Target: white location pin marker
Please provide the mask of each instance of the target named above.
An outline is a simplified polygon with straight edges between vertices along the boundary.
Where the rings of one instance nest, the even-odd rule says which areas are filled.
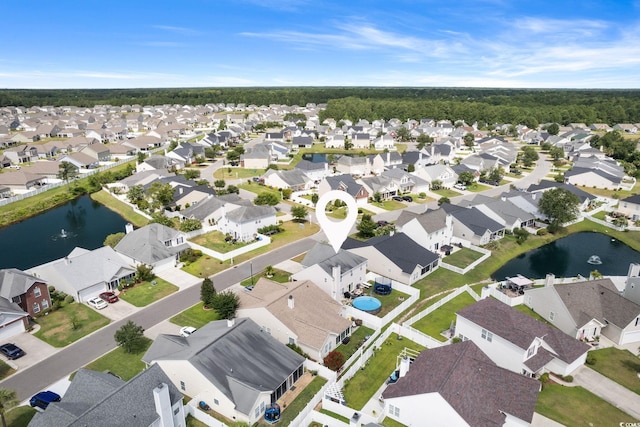
[[[328,239],[335,252],[338,253],[339,249],[346,239],[356,220],[358,208],[355,200],[351,195],[344,191],[338,190],[331,190],[320,197],[316,205],[316,217],[318,222]],[[347,206],[347,217],[341,221],[335,221],[328,218],[325,211],[326,205],[331,201],[337,199],[343,201]]]

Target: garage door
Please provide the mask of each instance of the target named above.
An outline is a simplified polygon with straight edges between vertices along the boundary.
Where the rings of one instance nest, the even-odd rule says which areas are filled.
[[[621,343],[621,344],[625,344],[637,342],[640,342],[640,331],[630,331],[625,333],[624,334],[622,338]]]
[[[0,329],[0,341],[4,341],[9,339],[12,337],[25,331],[23,322],[20,320],[12,323]]]

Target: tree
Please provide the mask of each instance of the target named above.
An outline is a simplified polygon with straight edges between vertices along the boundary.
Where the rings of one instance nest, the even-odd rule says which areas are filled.
[[[238,295],[231,291],[227,291],[218,293],[212,302],[212,307],[218,314],[221,318],[226,319],[230,319],[234,318],[237,310],[239,306],[239,299]]]
[[[515,237],[516,237],[516,241],[519,245],[523,243],[527,240],[530,233],[525,229],[523,228],[515,228],[513,232]]]
[[[187,218],[180,222],[179,229],[180,231],[184,232],[188,232],[196,230],[202,229],[202,225],[201,221],[195,218]]]
[[[317,204],[317,203],[319,199],[319,195],[317,193],[313,193],[311,196],[311,200],[314,205]]]
[[[363,214],[361,219],[359,223],[357,224],[356,228],[358,231],[357,235],[361,238],[369,238],[375,236],[376,223],[372,219],[371,215],[367,214]]]
[[[448,197],[444,196],[440,198],[437,203],[438,203],[438,206],[440,206],[445,203],[450,204],[450,199]]]
[[[132,203],[137,205],[139,201],[143,200],[145,197],[144,189],[142,185],[136,185],[131,187],[130,187],[127,193],[127,199]]]
[[[239,189],[237,186],[233,185],[228,185],[226,191],[230,194],[239,194]]]
[[[4,389],[0,389],[0,417],[2,421],[2,426],[7,427],[5,416],[6,412],[10,409],[14,407],[19,403],[16,397],[16,392],[12,390]]]
[[[474,133],[467,133],[464,137],[463,139],[466,146],[468,147],[472,147],[474,146],[475,138],[473,134]]]
[[[274,193],[265,191],[265,192],[260,193],[254,200],[255,205],[265,205],[274,206],[278,204],[280,200],[278,196]]]
[[[498,168],[491,168],[488,173],[488,177],[489,181],[497,182],[498,183],[502,180],[503,176],[503,172],[501,167],[496,167]]]
[[[524,148],[523,146],[523,154],[522,158],[524,166],[529,167],[536,161],[540,158],[537,152],[534,148],[529,146],[525,146]]]
[[[578,197],[566,189],[560,188],[554,188],[544,192],[541,197],[538,205],[540,212],[546,216],[550,222],[549,231],[553,233],[559,230],[562,224],[575,220],[578,217],[580,201]]]
[[[306,217],[308,213],[308,210],[303,206],[298,205],[293,207],[292,206],[291,213],[294,221],[297,222],[304,222]]]
[[[104,246],[109,246],[113,248],[115,248],[115,247],[125,235],[125,233],[123,232],[117,232],[119,233],[110,234],[106,237],[103,243]]]
[[[214,187],[218,188],[216,189],[221,189],[225,187],[226,183],[224,180],[220,179],[214,181]]]
[[[184,177],[188,180],[194,180],[200,177],[201,175],[200,171],[195,169],[186,169],[184,173]]]
[[[409,164],[407,168],[407,172],[411,173],[414,172],[415,172],[415,165],[411,163],[412,164]]]
[[[562,147],[551,147],[549,150],[549,154],[555,162],[556,161],[560,159],[563,159],[565,155]]]
[[[338,371],[345,363],[345,359],[344,355],[340,352],[336,350],[329,352],[323,359],[323,364],[328,368],[334,371]]]
[[[559,132],[559,126],[557,123],[553,123],[549,125],[548,125],[546,129],[549,134],[552,135],[557,135]]]
[[[460,173],[458,177],[458,181],[459,181],[467,186],[474,182],[474,178],[475,178],[473,173],[469,171],[464,171]]]
[[[143,152],[138,152],[137,155],[137,163],[139,164],[143,163],[146,157],[146,154]]]
[[[217,294],[214,285],[213,281],[209,278],[205,278],[201,284],[201,288],[200,297],[205,307],[212,308],[214,304],[214,300]]]
[[[285,200],[289,200],[293,192],[294,191],[290,188],[285,188],[281,190],[282,198]]]
[[[125,349],[126,353],[137,353],[143,349],[146,340],[144,336],[144,330],[141,326],[134,323],[134,322],[130,320],[115,332],[114,338],[117,344]]]
[[[175,224],[174,223],[172,219],[160,213],[154,213],[153,215],[152,213],[152,218],[151,223],[156,223],[164,225],[168,227],[173,228]]]
[[[437,190],[441,189],[442,185],[443,184],[441,180],[437,179],[436,179],[431,182],[431,189],[433,190]]]
[[[63,161],[59,163],[58,178],[64,180],[69,187],[69,180],[75,177],[78,173],[78,168],[70,162]]]
[[[265,268],[265,273],[269,278],[273,276],[275,271],[274,267],[271,265],[267,265]]]
[[[152,205],[154,208],[158,208],[166,206],[173,201],[174,188],[168,183],[163,184],[157,181],[152,183],[148,190],[148,193],[151,197],[153,202]]]
[[[136,271],[135,276],[137,282],[142,282],[154,280],[155,276],[153,272],[153,267],[145,264],[141,264],[136,267]]]
[[[409,141],[411,138],[409,130],[406,127],[402,126],[396,130],[396,137],[399,141],[404,142]]]

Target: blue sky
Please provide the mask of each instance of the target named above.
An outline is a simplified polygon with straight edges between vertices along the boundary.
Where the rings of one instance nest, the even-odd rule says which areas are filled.
[[[112,88],[233,86],[411,86],[598,88],[640,88],[640,1],[586,0],[529,1],[511,0],[466,1],[462,0],[338,0],[157,0],[61,1],[23,0],[3,4],[3,36],[0,42],[0,88]]]

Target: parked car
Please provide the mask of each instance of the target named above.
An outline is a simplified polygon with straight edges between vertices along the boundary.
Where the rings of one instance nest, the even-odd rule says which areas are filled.
[[[244,290],[248,292],[249,292],[253,291],[254,287],[254,285],[249,285],[245,287],[244,286]]]
[[[377,221],[377,225],[378,227],[382,227],[390,225],[390,223],[388,221],[384,220],[379,220],[381,221]]]
[[[12,343],[7,343],[0,346],[0,352],[6,356],[9,360],[13,360],[21,357],[27,354],[20,348]]]
[[[460,190],[464,191],[466,190],[466,186],[464,184],[460,183],[456,183],[454,186],[454,188]]]
[[[189,326],[185,326],[180,329],[180,335],[184,337],[188,337],[189,336],[197,330],[195,327]]]
[[[47,390],[48,391],[42,391],[31,397],[30,402],[30,406],[40,408],[44,410],[47,408],[50,403],[54,402],[58,402],[62,399],[57,393]]]
[[[402,195],[402,200],[409,202],[413,202],[413,198],[411,196],[407,195],[403,196]]]
[[[394,196],[391,198],[395,201],[397,201],[402,202],[403,200],[404,199],[400,196]]]
[[[104,292],[100,294],[99,293],[99,297],[109,303],[114,303],[119,301],[119,299],[117,295],[116,295],[112,292]]]
[[[106,308],[108,305],[106,301],[99,297],[96,297],[92,298],[87,301],[88,305],[96,309],[100,310]]]

